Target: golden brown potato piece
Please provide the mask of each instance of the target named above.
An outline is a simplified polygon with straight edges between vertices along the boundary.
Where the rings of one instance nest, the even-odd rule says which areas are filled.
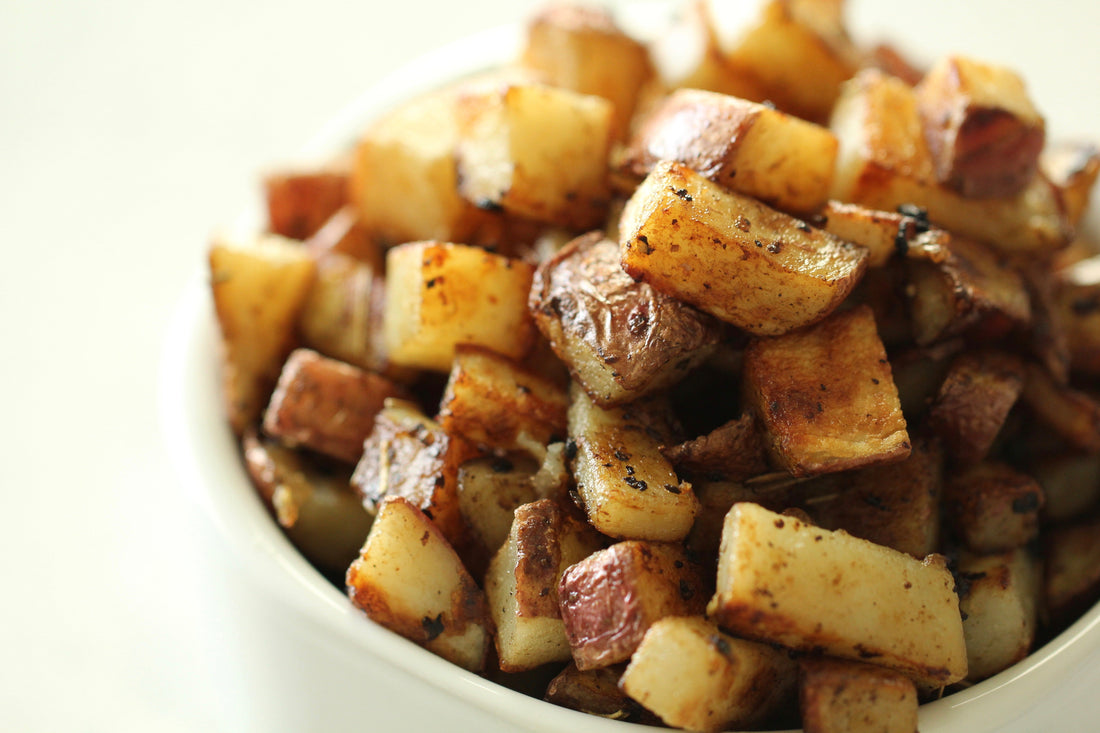
[[[627,694],[660,717],[668,725],[695,731],[747,730],[766,718],[786,700],[797,680],[797,667],[785,651],[728,635],[702,617],[673,617],[658,620],[649,628],[622,677],[620,685]]]
[[[759,421],[752,415],[747,413],[736,419],[729,421],[703,436],[668,447],[662,447],[662,453],[675,467],[679,474],[704,478],[708,481],[740,481],[765,472],[768,468],[764,441]]]
[[[613,104],[612,128],[615,138],[622,139],[627,133],[640,90],[652,77],[654,72],[646,46],[625,34],[605,9],[568,4],[555,4],[535,15],[528,24],[526,43],[520,61],[521,65],[534,70],[548,83],[584,94],[601,96]]]
[[[314,235],[348,200],[348,172],[344,170],[313,170],[309,171],[281,171],[264,176],[264,183],[270,231],[281,236],[297,240],[305,240]]]
[[[937,441],[917,440],[909,457],[902,461],[849,472],[833,474],[800,485],[794,490],[807,496],[799,502],[820,526],[833,530],[842,529],[853,535],[897,550],[921,559],[937,550],[940,538],[940,515],[943,479],[943,452]]]
[[[567,392],[560,386],[522,368],[515,362],[483,347],[461,344],[456,349],[453,367],[440,405],[439,422],[448,433],[461,435],[471,441],[505,451],[523,451],[540,461],[544,458],[548,443],[562,441],[566,434],[569,400]]]
[[[350,481],[371,513],[375,512],[387,496],[400,496],[428,515],[452,545],[462,547],[467,541],[466,529],[460,513],[457,488],[458,469],[461,465],[479,454],[476,448],[459,436],[449,435],[434,421],[424,416],[414,404],[400,400],[388,400],[375,419],[374,427],[364,444],[362,456]]]
[[[868,268],[884,267],[895,255],[904,255],[914,241],[917,246],[933,246],[944,241],[949,236],[945,232],[930,226],[921,212],[902,207],[904,212],[889,212],[870,209],[860,205],[828,200],[820,212],[821,228],[841,239],[860,245],[868,250]]]
[[[912,680],[902,674],[879,666],[824,657],[808,657],[800,661],[799,705],[804,733],[917,733],[918,695]]]
[[[615,720],[644,723],[654,723],[651,715],[619,689],[618,683],[626,665],[617,665],[581,671],[571,662],[551,681],[546,691],[545,700],[556,705]]]
[[[761,505],[770,510],[781,513],[796,505],[798,496],[797,489],[804,482],[792,479],[787,473],[762,475],[751,481],[739,482],[702,480],[692,486],[700,503],[700,509],[685,544],[688,549],[712,565],[718,556],[724,519],[729,510],[738,502],[749,502]]]
[[[1022,399],[1039,419],[1076,448],[1092,452],[1100,451],[1100,402],[1089,395],[1066,385],[1057,384],[1045,369],[1033,363],[1028,363]]]
[[[662,617],[701,614],[706,603],[709,590],[699,566],[689,559],[682,547],[676,544],[639,541],[626,541],[597,552],[568,568],[562,576],[558,589],[561,616],[576,665],[581,671],[626,661],[634,652],[650,625]]]
[[[341,255],[352,258],[367,265],[375,272],[382,272],[384,265],[384,251],[378,239],[370,233],[362,223],[354,206],[347,204],[337,211],[313,234],[303,243],[318,260],[329,254]]]
[[[614,106],[604,98],[533,83],[514,83],[464,93],[459,100],[458,190],[467,201],[489,210],[499,209],[540,222],[580,230],[598,226],[604,219],[609,199],[607,168],[611,142]]]
[[[683,539],[690,530],[699,506],[690,484],[680,480],[660,451],[660,439],[637,406],[602,408],[595,404],[582,389],[574,386],[568,418],[568,430],[571,442],[567,444],[566,456],[570,461],[579,501],[593,526],[602,533],[615,538],[675,541]]]
[[[812,327],[769,339],[758,339],[751,342],[745,354],[744,375],[745,403],[761,421],[772,460],[797,477],[850,469],[904,458],[912,449],[885,350],[876,330],[871,310],[863,305],[854,310],[839,313]]]
[[[805,119],[817,122],[827,120],[842,84],[856,69],[855,51],[844,28],[841,2],[808,2],[804,0],[769,0],[763,6],[758,18],[728,52],[729,61],[758,80],[766,96],[781,109]]]
[[[1036,634],[1039,593],[1040,567],[1027,549],[1019,548],[1002,554],[982,555],[963,553],[959,560],[957,575],[968,659],[968,680],[976,682],[996,674],[1027,656],[1031,649]]]
[[[1049,259],[1072,239],[1072,230],[1063,214],[1055,188],[1042,176],[1034,176],[1026,189],[1011,197],[978,199],[965,197],[936,179],[932,158],[924,139],[914,91],[902,81],[874,69],[864,69],[845,84],[832,115],[830,126],[840,143],[832,198],[890,212],[905,203],[925,208],[932,223],[963,236],[983,241],[1003,252],[1033,259]]]
[[[1048,145],[1043,151],[1039,160],[1040,169],[1051,181],[1060,193],[1067,220],[1072,226],[1077,227],[1087,210],[1091,194],[1100,171],[1100,148],[1091,143],[1062,143]]]
[[[477,556],[487,562],[507,540],[517,507],[536,501],[540,497],[533,483],[533,478],[539,467],[529,457],[522,456],[476,458],[463,463],[457,473],[457,489],[459,510],[478,550]],[[474,568],[468,562],[468,568],[479,578],[484,567]]]
[[[516,508],[512,525],[506,542],[493,557],[486,575],[485,588],[495,629],[495,641],[501,670],[508,672],[516,672],[535,668],[544,664],[569,660],[572,655],[559,608],[558,587],[562,572],[602,547],[600,537],[586,522],[562,511],[553,500],[543,499]]]
[[[643,283],[637,283],[620,268],[618,246],[594,231],[575,239],[536,269],[528,304],[536,325],[575,378],[598,404],[609,405],[631,401],[676,382],[709,356],[722,335],[722,326],[716,320]]]
[[[1003,552],[1026,544],[1038,536],[1040,510],[1044,503],[1042,488],[1033,478],[1001,463],[985,462],[951,474],[946,483],[944,492],[945,514],[947,521],[967,547],[978,553]]]
[[[491,636],[486,599],[434,522],[423,512],[403,497],[390,496],[380,504],[378,514],[359,556],[348,569],[346,583],[350,599],[374,621],[458,665],[472,671],[483,670]]]
[[[891,355],[891,366],[895,383],[898,389],[900,403],[908,424],[913,425],[922,420],[931,404],[934,400],[945,378],[952,358],[966,346],[961,339],[953,339],[926,347],[918,347],[901,350]]]
[[[634,193],[623,212],[620,228],[622,266],[631,276],[752,333],[772,336],[818,321],[838,306],[863,274],[868,252],[742,195],[728,191],[676,162],[659,163]]]
[[[1100,599],[1100,518],[1092,517],[1055,528],[1044,536],[1045,560],[1043,599],[1050,623],[1055,629],[1063,626],[1075,619]]]
[[[956,237],[939,241],[925,240],[913,241],[907,250],[913,337],[920,346],[964,333],[983,341],[992,341],[1005,335],[1014,328],[1026,329],[1032,322],[1031,300],[1027,286],[1021,274],[994,251],[978,242]]]
[[[735,97],[694,89],[680,89],[672,93],[652,110],[633,137],[622,166],[632,174],[643,177],[660,161],[675,160],[721,186],[754,197],[783,211],[814,212],[825,202],[831,184],[837,149],[836,138],[826,129],[766,106]]]
[[[393,247],[387,254],[386,302],[383,316],[386,351],[390,360],[398,365],[448,372],[451,368],[456,344],[466,343],[484,346],[510,358],[521,359],[533,344],[535,327],[525,307],[534,269],[532,265],[471,246],[436,242],[416,242]]]
[[[953,55],[942,58],[932,66],[915,90],[918,110],[937,180],[968,197],[1011,197],[1023,191],[1037,173],[1039,157],[1045,141],[1045,123],[1028,96],[1023,80],[1012,70],[966,57]]]
[[[1070,358],[1071,368],[1077,372],[1089,375],[1100,375],[1100,255],[1093,255],[1057,272],[1054,278],[1055,319],[1065,332]]]
[[[940,436],[949,455],[957,462],[964,465],[975,463],[985,458],[1012,408],[1022,391],[1025,377],[1025,366],[1017,357],[1003,352],[982,350],[965,352],[954,359],[928,416],[929,426]]]
[[[264,432],[290,447],[302,446],[348,463],[356,463],[362,454],[364,441],[373,429],[375,417],[387,399],[406,396],[405,390],[384,377],[336,360],[324,357],[309,349],[297,349],[288,358],[264,416]]]
[[[783,645],[798,650],[812,650],[847,659],[869,661],[902,672],[921,685],[942,686],[966,677],[966,650],[954,582],[943,557],[933,555],[921,562],[903,553],[839,532],[833,532],[770,512],[752,503],[737,503],[726,516],[719,559],[716,593],[708,606],[707,617],[737,635]]]
[[[365,511],[360,500],[350,489],[348,472],[335,472],[320,469],[299,452],[288,448],[260,435],[250,428],[241,442],[246,467],[254,485],[274,513],[276,520],[296,547],[313,563],[325,572],[343,572],[356,556],[371,527],[372,516]]]
[[[212,292],[223,348],[223,397],[230,425],[238,435],[259,419],[278,378],[284,360],[296,344],[295,325],[314,276],[315,265],[305,249],[287,239],[267,234],[247,243],[218,238],[212,243],[208,257]]]

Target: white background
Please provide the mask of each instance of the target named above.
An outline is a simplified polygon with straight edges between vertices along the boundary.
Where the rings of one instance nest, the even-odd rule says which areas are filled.
[[[236,636],[249,633],[258,600],[166,460],[157,423],[156,380],[165,325],[185,282],[201,267],[209,234],[253,200],[260,171],[293,159],[295,151],[347,102],[390,70],[444,41],[527,15],[534,3],[502,0],[395,2],[317,0],[296,5],[233,0],[54,2],[7,0],[0,4],[0,229],[4,257],[0,275],[0,436],[3,521],[0,531],[0,731],[233,731],[254,717],[259,689],[231,673]],[[1086,135],[1100,141],[1100,98],[1094,81],[1100,69],[1100,3],[880,2],[857,0],[849,8],[856,30],[887,29],[909,49],[926,49],[926,57],[957,48],[1013,65],[1023,73],[1055,136]],[[1076,691],[1046,709],[1074,712],[1064,730],[1084,730],[1100,707],[1079,682]],[[250,598],[252,610],[232,618],[234,598]]]

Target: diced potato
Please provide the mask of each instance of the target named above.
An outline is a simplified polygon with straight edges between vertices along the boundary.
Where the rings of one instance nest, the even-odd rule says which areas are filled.
[[[1083,144],[1064,143],[1046,146],[1039,159],[1040,169],[1058,189],[1068,222],[1073,226],[1077,227],[1088,208],[1091,194],[1100,171],[1100,149],[1094,144]]]
[[[1100,451],[1100,402],[1088,395],[1069,386],[1057,384],[1043,368],[1035,364],[1030,363],[1025,366],[1027,370],[1022,399],[1042,422],[1050,427],[1072,445],[1082,450],[1094,452]]]
[[[290,239],[305,240],[315,234],[348,200],[348,174],[346,170],[313,170],[309,171],[282,171],[266,175],[264,184],[270,231]]]
[[[910,309],[912,314],[913,336],[918,344],[923,345],[964,333],[983,341],[991,341],[1006,335],[1014,328],[1026,328],[1032,321],[1031,299],[1024,278],[996,252],[974,241],[953,237],[939,242],[923,240],[908,248],[908,272],[910,284]]]
[[[604,218],[609,196],[607,169],[615,107],[605,99],[549,86],[515,83],[464,93],[459,101],[458,190],[466,200],[482,208],[504,210],[526,218],[574,229],[597,227]]]
[[[1100,375],[1100,255],[1094,255],[1075,263],[1057,273],[1054,288],[1056,319],[1065,331],[1072,369],[1077,372],[1090,375]]]
[[[663,455],[672,463],[679,474],[704,478],[709,481],[740,481],[766,472],[768,467],[762,431],[759,422],[752,414],[747,413],[736,419],[727,422],[705,435],[673,446],[661,448]]]
[[[659,449],[660,441],[650,434],[636,408],[602,408],[594,404],[583,390],[574,387],[568,418],[568,431],[574,448],[570,459],[580,501],[592,525],[601,532],[614,538],[677,541],[683,539],[691,528],[699,505],[689,483],[681,482]]]
[[[1100,499],[1100,454],[1071,451],[1047,457],[1029,466],[1028,470],[1042,488],[1045,499],[1043,510],[1043,520],[1050,522],[1063,522],[1086,514]]]
[[[986,555],[962,554],[958,566],[961,610],[968,657],[968,680],[976,682],[996,674],[1027,656],[1031,649],[1036,633],[1040,567],[1027,549],[1019,548],[1002,554]]]
[[[476,458],[466,462],[458,469],[457,486],[459,509],[464,521],[486,558],[490,558],[507,540],[516,508],[535,501],[540,498],[533,484],[533,476],[538,467],[526,456],[509,458],[494,457]]]
[[[676,162],[663,162],[656,166],[627,203],[620,225],[622,266],[631,276],[752,333],[772,336],[818,321],[838,306],[863,274],[868,252],[742,195],[728,191]]]
[[[314,275],[315,265],[305,249],[289,240],[273,235],[259,237],[251,242],[238,242],[220,238],[214,241],[208,253],[212,293],[223,346],[223,393],[230,426],[238,435],[259,418],[276,383],[284,360],[296,344],[295,325]]]
[[[379,371],[381,359],[372,349],[371,332],[373,290],[376,285],[381,285],[380,271],[347,255],[330,252],[317,257],[315,277],[299,316],[298,327],[304,345],[326,355],[365,369]]]
[[[842,239],[867,248],[869,252],[868,268],[884,267],[894,256],[907,252],[911,240],[919,240],[922,246],[932,246],[943,241],[948,235],[941,230],[932,227],[921,217],[905,213],[874,210],[860,205],[829,200],[825,204],[820,213],[822,229]]]
[[[961,351],[965,344],[959,339],[953,339],[929,346],[904,349],[891,355],[891,366],[895,383],[898,389],[900,403],[908,424],[916,424],[923,418],[928,408],[934,400],[946,376],[952,357]]]
[[[388,496],[400,496],[431,518],[451,544],[461,548],[468,538],[459,507],[457,480],[459,467],[479,454],[475,447],[460,437],[447,434],[437,423],[423,415],[413,403],[390,399],[376,416],[373,430],[364,444],[362,455],[350,482],[362,498],[367,510],[375,513]]]
[[[942,557],[932,555],[921,562],[901,552],[838,532],[821,529],[790,517],[784,517],[749,503],[738,503],[726,516],[719,559],[716,593],[708,606],[707,616],[732,633],[801,650],[817,650],[841,658],[868,661],[903,672],[919,684],[941,686],[963,679],[967,672],[965,644],[954,581]]]
[[[462,564],[454,550],[432,520],[403,497],[390,496],[381,503],[377,516],[359,556],[348,569],[346,581],[350,599],[374,621],[456,664],[472,671],[483,670],[491,637],[486,598]]]
[[[549,443],[563,440],[566,434],[569,400],[567,392],[558,385],[523,369],[515,362],[487,349],[470,345],[459,345],[456,349],[454,364],[440,406],[439,423],[448,433],[459,434],[472,441],[505,451],[524,451],[541,462]]]
[[[637,283],[619,267],[619,247],[596,231],[577,238],[536,269],[528,304],[536,325],[575,378],[598,404],[609,405],[633,400],[677,382],[712,353],[722,334],[721,323],[644,283]]]
[[[838,142],[827,129],[761,104],[726,95],[694,89],[681,89],[672,93],[650,113],[632,139],[623,168],[640,177],[645,176],[657,163],[667,160],[677,161],[721,186],[756,198],[783,211],[814,212],[824,203],[830,190]]]
[[[749,728],[769,715],[791,694],[797,679],[797,666],[784,651],[728,635],[702,617],[676,617],[659,619],[650,627],[623,675],[620,684],[623,690],[669,725],[695,731],[714,731]]]
[[[351,258],[368,266],[372,271],[380,273],[384,266],[384,254],[382,246],[376,237],[372,235],[362,223],[354,206],[347,204],[337,211],[313,234],[304,243],[311,253],[319,260],[328,255],[336,255]]]
[[[940,515],[943,479],[943,451],[938,442],[917,439],[909,457],[902,461],[849,472],[833,474],[800,485],[797,490],[810,494],[800,503],[820,526],[833,530],[842,529],[853,535],[906,553],[920,560],[937,550],[940,538]]]
[[[324,471],[311,464],[305,456],[249,430],[241,441],[245,464],[252,482],[274,513],[276,520],[303,555],[325,572],[343,572],[356,556],[371,527],[372,516],[365,511],[359,498],[350,490],[347,473]]]
[[[493,557],[486,575],[485,589],[495,629],[495,638],[500,667],[507,672],[528,670],[548,663],[571,660],[571,650],[559,609],[558,584],[563,571],[601,548],[599,536],[588,524],[562,511],[552,500],[544,499],[517,507],[507,541]]]
[[[1044,501],[1042,487],[1031,477],[1000,463],[984,462],[951,474],[945,485],[944,500],[947,520],[968,548],[979,553],[1002,552],[1025,545],[1038,535],[1039,517]]]
[[[581,671],[571,663],[551,681],[546,691],[545,700],[556,705],[611,719],[632,722],[656,722],[648,720],[651,715],[619,689],[618,682],[626,666],[617,665]]]
[[[1052,627],[1057,628],[1065,625],[1076,618],[1100,599],[1100,518],[1092,517],[1055,528],[1045,535],[1043,599]]]
[[[808,2],[796,0],[770,0],[764,4],[759,17],[728,52],[729,61],[758,79],[767,97],[783,110],[812,121],[826,120],[843,83],[856,69],[854,51],[843,28],[842,2]]]
[[[675,544],[638,541],[625,541],[596,552],[565,570],[558,588],[560,610],[574,661],[580,671],[624,662],[631,657],[650,625],[662,617],[701,614],[706,603],[708,588],[700,567],[690,560],[682,547]]]
[[[561,4],[550,6],[533,17],[528,26],[526,44],[521,57],[521,64],[536,71],[547,83],[584,94],[601,96],[613,104],[612,128],[617,139],[626,137],[640,90],[654,74],[647,47],[624,33],[605,9]]]
[[[911,445],[885,350],[875,328],[873,316],[865,305],[852,310],[839,313],[815,326],[775,338],[753,340],[745,353],[744,384],[746,404],[761,421],[770,453],[778,464],[797,477],[850,469],[903,458],[909,454]]]
[[[947,452],[960,464],[973,464],[985,458],[1023,388],[1025,373],[1024,364],[1015,356],[999,351],[970,351],[962,353],[953,361],[928,416],[929,425],[942,439]]]
[[[415,242],[392,248],[387,255],[387,278],[384,329],[386,349],[390,360],[395,364],[446,372],[450,370],[456,344],[467,343],[484,346],[512,359],[522,359],[534,340],[535,329],[526,308],[534,266],[471,246],[434,242]]]
[[[1028,96],[1022,79],[1009,69],[961,56],[946,56],[932,66],[915,90],[917,106],[937,180],[968,197],[1009,197],[1020,193],[1034,177],[1038,169],[1039,154],[1045,143],[1045,123]]]
[[[763,480],[776,475],[765,475],[752,482],[714,481],[705,480],[693,485],[700,504],[700,510],[684,544],[688,549],[713,564],[718,556],[724,519],[729,510],[738,502],[753,502],[778,513],[783,512],[796,505],[798,480],[791,480],[788,475],[783,474],[779,480],[767,481]]]
[[[918,718],[918,695],[912,680],[902,674],[876,665],[824,657],[807,657],[800,662],[799,701],[804,733],[916,733]]]
[[[905,203],[925,208],[932,223],[963,236],[983,241],[1003,252],[1036,259],[1048,259],[1069,243],[1073,233],[1064,216],[1055,189],[1043,176],[1035,176],[1022,192],[1007,198],[971,199],[936,181],[932,158],[924,139],[914,91],[902,81],[873,69],[864,69],[844,85],[829,123],[840,144],[832,198],[890,212]]]
[[[297,349],[288,358],[264,416],[264,432],[291,447],[302,446],[348,463],[356,463],[362,455],[364,442],[373,429],[375,418],[387,399],[406,396],[405,390],[384,377],[336,360],[324,357],[308,349]]]

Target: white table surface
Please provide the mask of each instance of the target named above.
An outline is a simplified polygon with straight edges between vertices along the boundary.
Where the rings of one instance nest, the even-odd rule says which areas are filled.
[[[202,264],[209,232],[232,220],[255,196],[258,172],[294,158],[295,151],[360,90],[425,49],[491,25],[520,20],[535,4],[528,1],[395,2],[315,0],[302,4],[199,0],[183,3],[119,0],[52,2],[10,0],[0,5],[0,201],[4,264],[0,272],[0,309],[5,358],[0,360],[3,454],[0,470],[6,520],[1,530],[0,731],[204,731],[244,729],[261,718],[254,707],[256,689],[278,689],[280,658],[303,680],[317,661],[290,662],[293,644],[267,639],[275,665],[269,675],[242,690],[232,655],[263,603],[240,584],[222,542],[174,477],[157,430],[156,379],[165,324],[184,284]],[[959,20],[905,39],[906,46],[938,52],[961,47],[1020,68],[1056,135],[1100,135],[1100,97],[1097,93],[1099,5],[1085,1],[1036,4],[969,3],[955,11]],[[850,8],[856,28],[920,29],[921,7],[944,14],[955,2],[887,3],[855,0]],[[1088,730],[1100,707],[1091,690],[1100,680],[1095,668],[1082,673],[1050,707],[1076,711],[1062,730]],[[1014,38],[974,32],[993,9],[1021,14]],[[1042,730],[1042,712],[1018,729]]]

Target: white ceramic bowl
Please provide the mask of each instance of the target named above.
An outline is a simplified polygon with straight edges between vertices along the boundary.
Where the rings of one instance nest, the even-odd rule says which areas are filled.
[[[232,616],[251,603],[250,618],[265,618],[259,630],[250,622],[248,640],[228,649],[244,658],[228,695],[258,695],[260,699],[239,709],[234,729],[275,730],[323,729],[328,730],[452,730],[605,733],[652,730],[561,709],[490,683],[373,624],[296,551],[273,522],[250,484],[220,406],[218,334],[204,273],[189,284],[167,335],[161,379],[162,424],[181,481],[205,509],[226,542],[225,571],[233,600],[213,608]],[[1100,683],[1100,610],[1098,606],[1020,664],[967,690],[921,707],[920,728],[923,733],[969,733],[1007,729],[1089,730],[1100,713],[1100,705],[1089,688]],[[401,70],[367,92],[306,145],[306,155],[322,155],[346,143],[369,117],[443,80],[512,59],[520,37],[518,28],[497,28],[446,47]],[[296,676],[285,691],[249,684],[249,677]],[[647,6],[630,25],[651,23],[656,10]]]

